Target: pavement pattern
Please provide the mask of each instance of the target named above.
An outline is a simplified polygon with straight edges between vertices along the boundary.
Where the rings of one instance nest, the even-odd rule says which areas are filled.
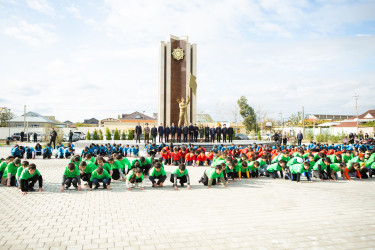
[[[304,181],[297,183],[285,180],[274,180],[264,177],[259,179],[243,180],[230,184],[228,188],[218,186],[208,189],[197,182],[207,167],[188,167],[191,179],[192,189],[180,188],[175,192],[168,178],[164,188],[152,188],[148,179],[145,191],[137,190],[127,191],[124,182],[113,181],[110,192],[102,189],[91,191],[85,189],[80,192],[73,190],[60,192],[63,171],[69,160],[58,159],[44,160],[38,159],[29,161],[36,164],[44,179],[44,192],[33,192],[24,196],[14,187],[0,186],[0,249],[375,249],[375,178],[363,181],[353,181],[323,182],[316,180],[312,183]],[[5,158],[10,152],[10,147],[0,147],[0,156]],[[175,167],[166,166],[167,176]]]

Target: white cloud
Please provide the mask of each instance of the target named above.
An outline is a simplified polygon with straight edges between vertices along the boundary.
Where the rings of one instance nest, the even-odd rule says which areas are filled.
[[[78,19],[82,19],[82,16],[80,10],[79,10],[77,5],[73,4],[72,4],[68,7],[66,7],[67,11],[71,13],[74,17]]]
[[[55,15],[55,11],[54,10],[47,2],[47,0],[26,0],[27,5],[32,9],[36,10],[42,13],[48,15],[53,16]]]
[[[35,46],[39,46],[43,44],[48,44],[56,42],[58,39],[57,35],[45,29],[50,25],[42,24],[31,24],[24,20],[18,20],[14,24],[3,29],[3,33],[6,35],[25,42],[31,45]]]

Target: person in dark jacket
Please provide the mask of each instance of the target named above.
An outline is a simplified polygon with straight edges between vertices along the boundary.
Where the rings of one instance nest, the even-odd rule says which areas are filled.
[[[209,139],[210,129],[207,123],[204,129],[205,138],[205,142],[209,142]]]
[[[20,136],[20,141],[23,142],[24,141],[24,137],[25,135],[24,131],[21,131]]]
[[[50,143],[49,143],[52,147],[52,142],[54,146],[53,145],[54,150],[56,147],[55,142],[56,144],[57,133],[53,127],[52,130],[50,134]]]
[[[69,136],[69,142],[72,143],[73,139],[73,133],[71,129],[68,136]]]
[[[189,129],[186,125],[182,128],[183,138],[183,142],[186,143],[188,139]]]
[[[190,123],[189,128],[189,141],[192,142],[193,142],[194,138],[194,134],[195,128],[192,123]]]
[[[159,140],[159,142],[163,142],[163,139],[164,129],[162,122],[158,128]]]
[[[170,128],[171,136],[171,142],[175,142],[176,126],[175,128],[174,124],[173,122]]]
[[[135,128],[136,138],[136,142],[138,142],[138,140],[140,144],[140,138],[142,133],[142,126],[141,128],[140,123],[138,123],[138,124]]]
[[[221,135],[222,131],[220,126],[216,127],[217,142],[220,143],[221,139]]]
[[[165,129],[164,127],[165,142],[168,143],[169,141],[169,136],[171,132],[171,131],[168,125],[166,125]]]
[[[298,146],[301,146],[301,143],[303,139],[303,135],[300,130],[299,133],[297,135]]]
[[[33,141],[36,142],[37,142],[37,132],[34,132],[33,135]]]
[[[232,126],[229,126],[228,129],[228,139],[229,143],[233,142],[233,140],[234,130]]]
[[[194,141],[197,142],[199,131],[199,126],[198,128],[197,124],[195,124],[194,129]]]
[[[155,143],[156,143],[157,131],[157,129],[155,125],[151,128],[152,142]]]
[[[215,138],[216,130],[214,126],[212,126],[212,128],[210,130],[210,134],[211,142],[214,143],[215,142]]]
[[[222,130],[223,137],[223,141],[224,143],[228,142],[226,141],[226,137],[228,132],[228,130],[226,126],[226,124],[224,124]]]
[[[181,137],[182,131],[182,127],[178,127],[176,128],[177,136],[177,142],[181,143]]]

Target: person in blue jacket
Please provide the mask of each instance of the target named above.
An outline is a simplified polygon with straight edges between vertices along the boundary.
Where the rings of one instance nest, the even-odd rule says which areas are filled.
[[[70,147],[66,148],[65,148],[63,152],[63,156],[66,160],[67,159],[72,156],[74,155],[73,149]]]
[[[132,152],[133,150],[132,154],[133,152],[133,157],[138,157],[139,155],[139,146],[137,145],[133,148]]]
[[[16,159],[16,157],[21,158],[23,158],[23,151],[21,147],[22,146],[16,145],[15,144],[15,148],[14,146],[11,150],[11,155],[15,157]]]
[[[47,159],[45,158],[51,159],[52,153],[52,147],[49,143],[47,146],[47,147],[42,150],[43,159]]]
[[[42,155],[42,147],[38,142],[35,147],[36,156],[37,155]]]
[[[26,155],[26,159],[35,159],[35,154],[36,156],[35,149],[31,147],[26,147],[26,153],[25,151]]]
[[[64,148],[63,147],[59,147],[58,146],[57,151],[55,155],[56,158],[63,159],[64,157]]]

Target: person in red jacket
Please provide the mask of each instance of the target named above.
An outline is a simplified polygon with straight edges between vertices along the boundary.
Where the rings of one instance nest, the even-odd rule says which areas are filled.
[[[184,147],[182,147],[179,152],[181,157],[180,160],[181,163],[185,163],[185,157],[187,153],[186,148]]]
[[[170,165],[171,163],[171,156],[170,151],[165,150],[167,149],[162,149],[161,154],[161,156],[164,160],[164,165]]]
[[[360,179],[361,180],[363,180],[361,174],[359,170],[360,170],[360,163],[356,162],[355,162],[353,163],[352,163],[351,167],[346,167],[344,171],[344,175],[346,179],[350,181],[352,180],[351,177],[356,177]]]
[[[171,154],[171,157],[173,161],[173,165],[175,166],[179,166],[180,162],[181,155],[177,148],[174,148],[174,150]]]
[[[206,152],[207,164],[207,165],[211,165],[211,163],[213,159],[214,155],[212,150],[210,150],[207,154]]]
[[[199,155],[196,156],[196,165],[199,166],[203,166],[206,160],[207,160],[207,156],[206,158],[204,151],[201,151]]]
[[[191,152],[190,152],[186,154],[185,157],[185,162],[187,166],[189,166],[193,165],[193,163],[195,160],[195,154]]]

